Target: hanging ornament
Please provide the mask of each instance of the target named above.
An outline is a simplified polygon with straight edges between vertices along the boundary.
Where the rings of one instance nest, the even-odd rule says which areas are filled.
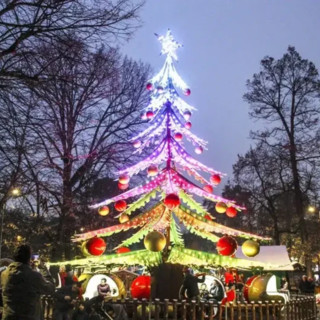
[[[130,180],[130,179],[129,175],[126,174],[122,174],[122,176],[121,174],[118,180],[120,184],[128,184]]]
[[[187,129],[191,129],[192,125],[191,122],[186,122],[185,125],[186,130]]]
[[[129,184],[121,184],[119,181],[118,186],[118,188],[121,190],[126,190],[129,186]]]
[[[122,214],[119,218],[119,222],[122,224],[123,223],[125,223],[129,221],[129,216],[126,214]]]
[[[134,148],[136,148],[136,149],[140,147],[141,145],[141,141],[140,140],[136,140],[133,144]]]
[[[195,153],[198,154],[202,154],[203,152],[203,147],[201,146],[197,146],[195,149]]]
[[[210,179],[211,183],[215,184],[213,185],[217,185],[221,182],[221,178],[220,175],[216,174],[215,174],[211,176]]]
[[[187,122],[190,118],[192,114],[190,111],[186,111],[185,113],[184,111],[184,117],[186,121],[187,119]]]
[[[215,209],[218,213],[222,214],[225,213],[227,209],[227,205],[223,202],[219,202],[215,205]]]
[[[165,236],[161,233],[157,231],[153,231],[146,235],[146,236],[144,239],[144,245],[147,250],[154,252],[158,252],[163,250],[166,245],[166,240]]]
[[[155,165],[150,165],[147,170],[148,176],[152,177],[157,175],[158,173],[158,167]]]
[[[126,247],[125,247],[121,247],[117,249],[116,252],[118,254],[127,253],[132,251],[128,248]]]
[[[107,206],[103,206],[98,209],[98,214],[101,216],[105,216],[109,214],[109,207]]]
[[[211,216],[208,214],[207,214],[203,217],[207,220],[212,221],[213,220]]]
[[[147,117],[146,113],[142,113],[140,117],[141,117],[141,120],[147,120]]]
[[[205,185],[203,188],[203,190],[209,193],[213,193],[213,187],[210,185]]]
[[[237,248],[237,244],[236,240],[233,237],[226,235],[219,239],[216,245],[216,248],[219,254],[225,256],[231,256],[236,252]]]
[[[131,285],[130,292],[131,290],[131,296],[132,298],[141,299],[148,299],[150,298],[151,288],[151,277],[146,275],[141,275],[134,279]]]
[[[180,201],[179,197],[175,194],[171,193],[173,194],[170,194],[166,195],[165,200],[164,198],[164,203],[169,209],[173,209],[178,206],[180,205]]]
[[[146,114],[147,119],[149,120],[153,118],[154,116],[154,115],[153,111],[147,111]]]
[[[237,216],[237,210],[233,207],[228,207],[226,210],[226,215],[231,218],[233,218]]]
[[[184,90],[184,94],[187,96],[189,96],[191,94],[191,90],[188,88]]]
[[[183,136],[180,132],[178,132],[174,134],[174,139],[179,142],[180,141],[182,140]]]
[[[117,203],[116,201],[114,206],[117,211],[121,212],[125,210],[126,210],[127,206],[126,201],[124,200],[118,200]]]
[[[153,84],[151,83],[147,83],[146,88],[147,90],[151,91],[153,88]]]
[[[162,86],[158,86],[157,89],[158,93],[162,93],[163,91],[163,87]]]
[[[99,256],[103,254],[105,252],[106,248],[106,244],[104,240],[102,238],[94,237],[87,241],[86,246],[86,248],[90,255]]]
[[[87,245],[87,241],[86,241],[84,242],[83,242],[81,246],[81,250],[82,254],[86,257],[90,256],[90,253],[88,252]]]
[[[247,240],[243,243],[242,247],[242,251],[245,256],[249,257],[253,257],[259,254],[260,250],[260,246],[259,243],[253,240]]]

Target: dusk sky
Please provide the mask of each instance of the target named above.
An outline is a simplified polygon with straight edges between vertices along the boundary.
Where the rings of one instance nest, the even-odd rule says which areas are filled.
[[[185,46],[177,51],[179,60],[176,66],[179,73],[191,88],[191,96],[183,98],[199,110],[192,115],[192,132],[209,142],[209,150],[195,158],[216,169],[226,173],[232,179],[232,166],[235,162],[238,154],[244,154],[250,146],[249,131],[257,126],[248,116],[248,105],[241,99],[246,90],[246,80],[260,70],[260,60],[267,55],[277,59],[282,57],[289,45],[295,46],[301,56],[314,62],[318,69],[320,65],[320,0],[172,0],[147,0],[141,16],[144,25],[136,33],[133,39],[123,47],[124,53],[133,58],[150,64],[157,73],[164,63],[164,57],[159,55],[161,47],[153,33],[164,34],[169,27],[176,39]]]

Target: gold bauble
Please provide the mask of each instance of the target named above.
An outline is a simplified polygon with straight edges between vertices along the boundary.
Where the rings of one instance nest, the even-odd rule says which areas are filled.
[[[86,257],[91,256],[87,249],[87,241],[84,241],[81,246],[81,250],[82,254]]]
[[[218,213],[222,214],[225,213],[228,207],[227,206],[224,202],[218,202],[215,207],[215,209]]]
[[[242,247],[242,251],[245,256],[249,257],[253,257],[260,253],[260,247],[259,243],[253,240],[247,240],[243,243]]]
[[[129,220],[129,216],[126,214],[122,214],[119,218],[119,222],[122,223],[128,222]]]
[[[161,233],[157,231],[152,231],[145,237],[144,241],[144,245],[146,249],[150,251],[157,252],[162,251],[166,245],[166,240],[165,236]]]

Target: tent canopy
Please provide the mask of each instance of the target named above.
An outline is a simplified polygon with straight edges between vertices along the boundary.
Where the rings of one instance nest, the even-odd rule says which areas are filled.
[[[281,245],[279,246],[260,246],[260,252],[257,256],[253,257],[247,257],[243,254],[241,249],[239,248],[236,253],[235,257],[240,259],[244,259],[255,262],[259,263],[259,262],[263,263],[263,269],[269,271],[293,271],[294,269],[291,262],[287,251],[286,246]]]

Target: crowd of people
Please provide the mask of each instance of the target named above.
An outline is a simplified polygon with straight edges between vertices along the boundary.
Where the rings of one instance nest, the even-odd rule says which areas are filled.
[[[90,300],[83,300],[82,295],[81,284],[70,270],[65,270],[61,275],[61,287],[57,290],[55,282],[48,269],[44,261],[32,261],[32,255],[30,246],[26,245],[21,245],[17,249],[14,255],[14,260],[1,274],[2,303],[3,307],[2,320],[42,320],[43,316],[43,311],[41,308],[41,295],[50,295],[54,298],[53,319],[58,320],[100,320],[104,319],[121,320],[127,320],[127,315],[123,306],[118,304],[109,303],[107,298],[111,298],[111,290],[105,278],[103,278],[97,288],[98,295]]]

